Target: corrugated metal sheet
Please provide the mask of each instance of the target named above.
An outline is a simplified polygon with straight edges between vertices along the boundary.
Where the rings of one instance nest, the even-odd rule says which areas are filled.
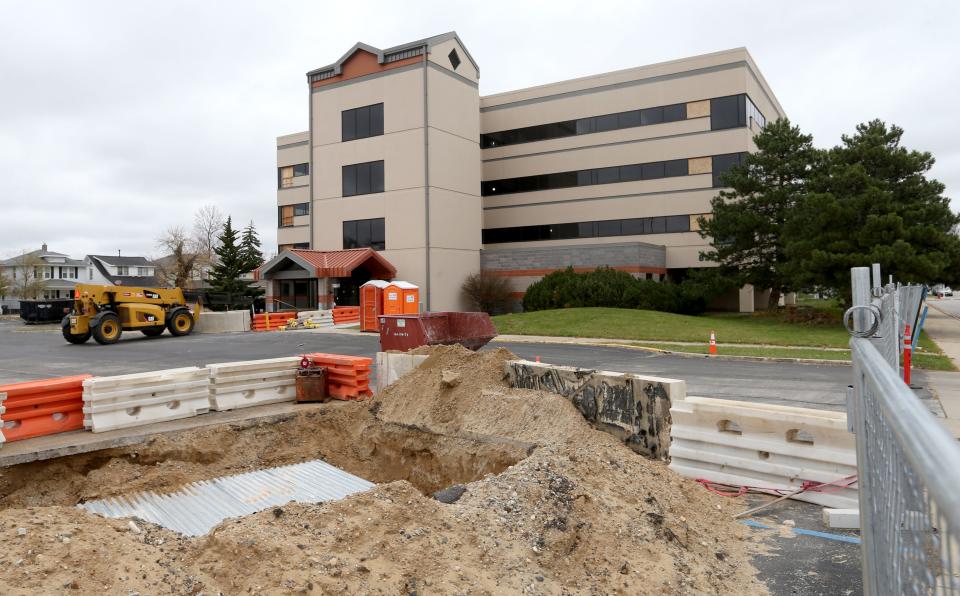
[[[321,277],[349,277],[354,269],[362,265],[376,274],[391,277],[396,276],[396,269],[383,257],[376,251],[369,248],[361,248],[359,249],[348,249],[337,251],[322,251],[299,249],[293,249],[289,251],[299,256],[316,267],[316,276]]]
[[[228,518],[247,515],[290,502],[311,503],[338,500],[355,493],[370,489],[375,485],[319,460],[192,483],[176,492],[162,495],[150,492],[86,502],[77,506],[88,511],[112,518],[136,517],[189,536],[201,536]]]

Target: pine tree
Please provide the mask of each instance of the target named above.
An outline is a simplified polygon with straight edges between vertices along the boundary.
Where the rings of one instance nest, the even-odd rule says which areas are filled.
[[[842,137],[842,144],[828,151],[825,166],[811,179],[808,194],[798,205],[785,229],[784,241],[794,283],[810,287],[815,285],[832,289],[850,302],[850,267],[880,263],[882,271],[903,282],[935,283],[950,273],[948,269],[958,256],[958,237],[950,232],[960,219],[951,211],[943,183],[925,176],[935,162],[930,153],[909,150],[901,146],[902,128],[876,120],[857,126],[855,135]]]
[[[782,293],[792,289],[790,277],[787,273],[783,239],[783,230],[793,208],[804,195],[810,173],[816,166],[821,153],[812,146],[812,136],[804,134],[786,118],[768,124],[755,138],[758,151],[747,155],[741,165],[734,166],[722,176],[722,183],[732,189],[722,191],[711,201],[712,215],[699,219],[701,237],[710,239],[712,249],[701,254],[704,258],[718,263],[737,284],[752,284],[759,289],[772,289],[768,305],[775,308]]]
[[[236,296],[246,295],[249,291],[248,284],[240,278],[247,270],[240,244],[238,244],[238,231],[232,227],[232,221],[229,216],[218,239],[219,245],[214,251],[217,256],[217,262],[211,273],[211,281],[214,289],[218,292],[226,293]]]
[[[244,273],[255,270],[263,264],[264,258],[261,249],[261,242],[256,231],[254,223],[251,221],[244,231],[242,237],[240,249],[244,265]],[[256,297],[263,294],[264,290],[260,287],[248,284],[246,292],[246,296]]]

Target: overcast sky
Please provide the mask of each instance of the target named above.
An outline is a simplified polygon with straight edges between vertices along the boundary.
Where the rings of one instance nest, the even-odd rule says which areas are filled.
[[[907,147],[931,151],[938,160],[932,175],[944,182],[960,209],[960,40],[960,2],[802,2],[776,12],[774,2],[753,1],[496,2],[469,3],[457,0],[406,2],[178,2],[0,0],[0,258],[48,244],[51,249],[79,257],[93,253],[159,256],[155,241],[166,227],[191,223],[194,210],[212,203],[243,225],[254,220],[268,251],[275,250],[276,211],[275,136],[307,129],[306,71],[332,62],[358,41],[383,48],[455,29],[481,67],[481,95],[741,46],[748,48],[790,118],[824,146],[833,146],[858,123],[877,117],[904,127]]]

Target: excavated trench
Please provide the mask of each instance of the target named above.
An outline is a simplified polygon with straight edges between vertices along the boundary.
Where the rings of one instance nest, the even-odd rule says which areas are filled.
[[[521,442],[482,436],[449,436],[408,425],[379,421],[368,404],[336,402],[308,407],[285,420],[247,424],[234,424],[156,436],[144,444],[24,464],[0,470],[0,510],[32,506],[68,506],[89,500],[141,491],[170,492],[189,482],[320,458],[355,475],[377,483],[405,480],[427,495],[451,485],[466,483],[500,472],[529,455],[533,446]]]

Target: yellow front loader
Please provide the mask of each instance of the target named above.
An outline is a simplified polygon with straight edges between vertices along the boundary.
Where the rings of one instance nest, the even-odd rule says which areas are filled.
[[[92,336],[99,344],[113,344],[119,340],[123,331],[137,330],[149,337],[158,337],[167,329],[173,336],[185,336],[191,333],[200,316],[201,305],[199,300],[192,310],[188,307],[181,289],[151,288],[78,284],[75,288],[73,310],[61,322],[63,336],[69,343],[83,344]]]

